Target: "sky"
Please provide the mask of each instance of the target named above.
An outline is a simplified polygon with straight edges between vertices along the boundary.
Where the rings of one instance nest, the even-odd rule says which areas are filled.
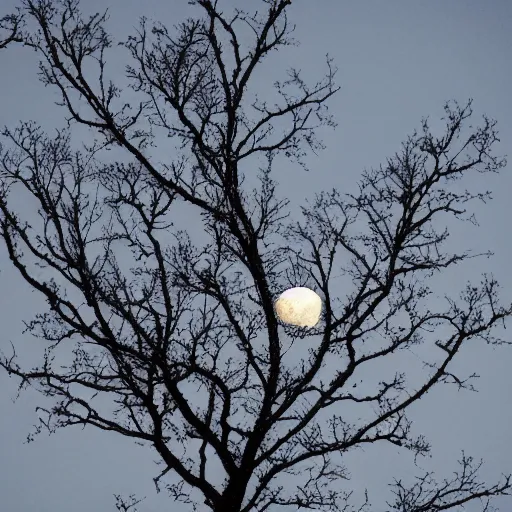
[[[429,1],[345,2],[337,0],[294,0],[289,10],[290,21],[296,24],[295,36],[301,47],[284,49],[272,57],[254,83],[255,91],[283,77],[288,65],[300,68],[305,79],[313,83],[323,75],[326,52],[334,59],[341,88],[328,105],[338,124],[337,130],[321,132],[326,150],[310,160],[310,172],[288,163],[275,170],[280,195],[291,199],[291,210],[296,216],[300,204],[321,190],[353,191],[363,170],[378,166],[400,149],[401,142],[419,126],[422,117],[428,116],[438,128],[444,102],[454,98],[462,104],[473,97],[474,125],[484,113],[497,120],[501,141],[495,152],[507,155],[512,139],[512,103],[510,99],[512,4],[506,0]],[[156,494],[152,479],[158,473],[153,452],[115,434],[89,429],[65,429],[53,436],[41,435],[32,443],[23,443],[37,420],[35,407],[44,403],[43,397],[27,390],[14,402],[18,382],[0,371],[0,484],[1,508],[7,512],[115,510],[113,494],[147,496],[139,510],[147,512],[169,509],[186,512],[186,506],[172,504],[164,493]],[[455,367],[466,373],[479,373],[478,393],[458,392],[455,387],[439,386],[413,407],[411,419],[432,444],[432,459],[419,464],[434,470],[440,479],[455,472],[462,449],[477,460],[485,459],[480,476],[491,484],[503,473],[512,472],[512,408],[509,401],[512,391],[512,347],[493,347],[471,342],[461,353]],[[491,271],[500,282],[503,304],[512,302],[510,221],[512,180],[509,164],[498,176],[472,177],[466,184],[492,189],[494,201],[474,207],[481,227],[459,224],[453,234],[453,247],[495,251],[494,258],[471,260],[463,266],[443,275],[442,286],[448,291],[462,289],[468,279],[477,279],[482,272]],[[64,111],[53,104],[57,96],[37,80],[37,57],[32,51],[13,48],[0,52],[0,125],[14,128],[19,120],[35,120],[48,130],[64,126]],[[409,454],[384,446],[373,446],[349,455],[346,463],[353,476],[350,485],[358,497],[367,486],[374,511],[386,511],[385,500],[392,498],[387,484],[416,470]],[[4,248],[0,243],[0,349],[8,351],[11,341],[27,359],[38,342],[22,334],[22,320],[28,320],[45,305],[11,268]],[[111,16],[108,27],[116,40],[123,40],[134,31],[141,16],[160,20],[169,27],[198,12],[184,0],[101,0],[82,1],[86,14],[109,7]],[[258,1],[219,0],[227,12],[233,5],[254,6]],[[125,61],[115,59],[110,69],[115,78],[131,60],[127,54]],[[503,497],[493,503],[503,511],[512,510],[512,497]],[[12,11],[17,4],[15,0],[2,0],[0,17]],[[196,237],[201,237],[200,223],[190,217],[190,225],[183,225]],[[477,503],[465,507],[467,512],[482,510]],[[388,362],[391,371],[400,362]],[[406,358],[400,364],[415,364]]]

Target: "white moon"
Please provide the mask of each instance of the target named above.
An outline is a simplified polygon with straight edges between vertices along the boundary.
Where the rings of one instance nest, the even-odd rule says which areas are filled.
[[[322,305],[321,298],[311,289],[304,287],[295,287],[287,290],[281,294],[275,303],[275,309],[278,316],[283,322],[292,325],[303,327],[314,327],[318,322],[320,317]]]

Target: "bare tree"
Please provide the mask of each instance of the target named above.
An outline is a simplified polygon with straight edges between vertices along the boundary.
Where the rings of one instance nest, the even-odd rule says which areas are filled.
[[[493,332],[512,312],[498,303],[498,282],[487,273],[479,284],[469,283],[459,300],[431,301],[427,279],[478,254],[444,252],[448,218],[475,220],[466,210],[472,202],[490,200],[490,192],[463,192],[458,181],[472,172],[494,173],[506,164],[490,152],[497,139],[494,121],[487,118],[466,137],[460,134],[472,112],[471,105],[446,104],[446,133],[434,137],[426,120],[383,167],[363,173],[358,194],[323,193],[303,212],[303,221],[289,222],[272,173],[275,159],[285,157],[306,166],[305,155],[323,148],[317,129],[336,126],[327,110],[327,100],[336,92],[334,63],[328,57],[326,77],[310,87],[293,68],[275,87],[277,101],[273,104],[250,95],[251,80],[271,51],[294,43],[286,15],[291,0],[260,0],[261,13],[223,13],[215,0],[196,0],[203,17],[185,20],[171,35],[163,25],[142,19],[139,31],[122,44],[136,63],[126,69],[131,88],[143,100],[122,104],[120,88],[106,79],[106,54],[115,48],[105,28],[106,14],[82,18],[77,0],[23,0],[23,14],[38,30],[23,30],[20,41],[41,54],[40,79],[60,91],[69,126],[51,138],[32,122],[3,132],[0,179],[0,227],[8,257],[23,279],[46,299],[49,309],[26,324],[28,332],[46,341],[42,364],[35,369],[22,368],[14,352],[1,355],[0,366],[47,397],[52,406],[38,408],[40,423],[34,433],[80,424],[115,432],[155,448],[164,468],[154,480],[158,490],[163,483],[173,499],[218,512],[271,511],[283,506],[330,511],[369,510],[369,501],[354,506],[344,485],[348,477],[341,457],[355,448],[375,443],[391,443],[423,456],[431,447],[422,436],[415,436],[406,410],[436,385],[449,384],[472,390],[472,378],[454,374],[451,363],[464,343],[477,338],[492,344],[508,343]],[[388,510],[407,512],[430,512],[453,509],[473,500],[484,500],[510,493],[510,475],[492,486],[480,482],[472,459],[464,455],[454,478],[437,484],[429,472],[411,487],[395,481],[396,500]],[[356,393],[353,384],[363,364],[424,343],[440,354],[419,388],[408,385],[406,373],[398,373],[369,393]],[[323,296],[322,320],[312,330],[283,325],[272,307],[278,292],[291,285],[307,285]],[[200,211],[208,244],[196,247],[185,231],[175,229],[175,205],[183,200]],[[38,206],[39,219],[24,220],[12,207],[13,190],[28,192]],[[287,362],[286,340],[310,339],[310,355],[294,365]],[[95,132],[94,143],[74,151],[69,128],[77,123]],[[162,134],[175,141],[174,155],[162,163],[152,154]],[[353,292],[338,298],[333,288],[333,273],[340,271],[353,282]],[[243,172],[251,163],[260,165],[259,188],[247,192]],[[373,412],[371,419],[350,423],[344,410],[349,405]],[[126,152],[127,161],[103,162],[99,157],[114,146]],[[116,497],[118,510],[131,510],[139,501]],[[72,353],[72,364],[57,366],[55,356]],[[336,361],[336,371],[326,368],[327,361]],[[223,467],[224,482],[214,480]]]

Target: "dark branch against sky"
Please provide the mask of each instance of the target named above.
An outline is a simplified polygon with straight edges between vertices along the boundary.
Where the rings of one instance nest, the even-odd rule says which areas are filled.
[[[48,365],[25,372],[4,342],[2,365],[15,375],[39,383],[42,393],[59,398],[56,408],[42,408],[39,430],[86,424],[151,445],[164,463],[160,484],[170,468],[217,510],[235,503],[252,470],[258,478],[243,504],[248,510],[283,505],[333,507],[336,499],[349,499],[342,488],[330,495],[319,485],[333,477],[344,480],[349,474],[329,456],[335,452],[382,441],[421,457],[430,452],[430,445],[414,426],[443,421],[442,396],[424,406],[431,412],[415,423],[405,409],[437,384],[456,384],[452,402],[472,389],[477,374],[495,375],[475,356],[474,339],[498,347],[502,341],[488,331],[508,315],[505,255],[511,250],[497,234],[506,232],[506,194],[490,194],[492,174],[505,167],[493,118],[505,118],[499,138],[511,140],[504,93],[500,104],[494,78],[504,73],[500,52],[506,39],[494,14],[477,17],[472,3],[466,14],[476,33],[488,35],[495,26],[494,38],[470,52],[481,72],[445,59],[443,86],[429,94],[429,78],[419,66],[417,80],[411,71],[418,13],[413,9],[396,12],[409,21],[400,38],[390,35],[387,75],[374,55],[386,35],[385,24],[360,46],[361,58],[347,57],[347,35],[324,36],[328,57],[320,73],[302,57],[286,81],[274,83],[281,102],[257,99],[251,104],[255,117],[247,116],[246,92],[259,59],[269,52],[268,77],[287,75],[278,58],[294,50],[288,29],[305,24],[313,13],[303,6],[287,19],[288,2],[276,2],[264,20],[237,15],[255,34],[255,53],[244,56],[231,24],[206,0],[195,6],[205,11],[204,23],[184,22],[173,35],[161,24],[144,19],[124,47],[138,65],[126,69],[135,93],[146,93],[147,101],[119,103],[120,89],[107,80],[109,38],[100,15],[75,32],[74,1],[56,18],[44,2],[32,12],[43,31],[25,40],[25,59],[31,46],[43,56],[40,79],[57,93],[72,129],[80,124],[93,128],[100,138],[89,137],[83,154],[73,151],[66,128],[51,137],[32,122],[13,123],[25,113],[8,109],[3,135],[1,208],[5,256],[1,277],[14,285],[16,273],[47,298],[51,311],[27,324],[27,331],[60,345],[78,335],[105,351],[94,356],[85,345],[76,345],[74,367],[64,372]],[[461,474],[435,486],[429,472],[414,487],[399,480],[395,484],[396,510],[405,505],[416,512],[441,509],[467,502],[468,491],[482,498],[507,491],[507,481],[485,487],[473,471],[478,464],[465,455],[460,462]],[[325,308],[321,327],[308,334],[279,325],[271,306],[278,289],[295,282],[321,291]],[[391,376],[372,391],[369,377],[355,393],[359,368],[405,347],[417,358],[425,332],[440,337],[424,355],[428,378],[407,386],[399,366],[380,369]],[[165,214],[179,202],[197,209],[212,243],[198,251],[186,235],[187,225],[169,235],[174,247],[166,246],[161,236],[176,223]],[[483,220],[489,229],[475,229],[486,243],[459,235],[454,246],[436,219]],[[269,486],[273,477],[290,472],[297,464],[315,460],[300,493]],[[18,17],[5,17],[0,25],[5,66],[22,73],[8,53],[21,36]],[[30,233],[14,183],[39,202],[42,239]],[[374,414],[360,423],[328,412],[346,404],[375,403]],[[178,384],[193,377],[207,386],[202,415]],[[283,339],[312,348],[312,354],[284,369]],[[505,389],[487,391],[494,397],[492,415],[505,433],[511,417],[503,406]],[[223,496],[206,466],[207,450],[213,451],[228,483]],[[101,399],[98,406],[76,391],[78,385],[104,395],[115,396],[125,418]],[[202,441],[197,460],[180,459],[167,443],[174,438],[186,451],[195,438]],[[126,269],[135,262],[152,260],[156,267],[139,267],[140,287],[126,280]],[[99,164],[98,155],[106,149],[117,155],[123,148],[133,161]],[[419,276],[437,275],[445,276],[435,300]],[[99,57],[99,79],[93,87],[84,63],[93,54]],[[478,98],[478,102],[447,103],[442,121],[431,128],[446,97]],[[245,363],[236,366],[223,354],[234,338]],[[295,30],[293,36],[309,54],[313,33]],[[34,265],[34,257],[54,272],[57,280],[45,280]],[[177,481],[167,489],[187,506],[186,489]],[[364,22],[376,14],[355,9],[343,15]],[[227,419],[240,406],[251,427]],[[251,196],[241,191],[244,177],[262,189]],[[345,272],[347,292],[340,294],[331,281]],[[471,427],[483,443],[491,426],[481,419],[481,428]],[[465,351],[474,350],[463,366],[452,366],[452,359]],[[462,37],[464,25],[448,7],[447,15]],[[299,206],[307,196],[313,205],[301,211],[306,223],[297,225]],[[323,375],[318,371],[336,358],[344,365]],[[470,233],[461,223],[447,220],[451,233]],[[339,125],[333,136],[323,129],[337,125],[324,108],[327,102]],[[168,132],[169,150],[160,153],[161,130]],[[475,104],[492,115],[479,120],[472,113]],[[291,263],[295,274],[285,282],[282,267]],[[225,65],[225,44],[233,53],[232,69]],[[495,67],[484,59],[482,46],[495,55]],[[241,272],[225,280],[230,267],[249,272],[244,280]],[[63,282],[75,289],[73,299],[62,293]],[[249,174],[259,154],[265,167]],[[457,303],[453,292],[471,280]],[[36,103],[31,113],[56,112]],[[460,40],[447,40],[452,46],[465,56]],[[177,428],[173,415],[179,410],[185,425]],[[504,361],[485,354],[494,369]],[[227,35],[227,42],[219,43],[216,28]],[[119,257],[120,242],[132,259]],[[465,71],[471,87],[457,82]],[[5,298],[4,315],[16,301]],[[285,248],[274,247],[279,236],[286,240]],[[246,312],[247,297],[254,304],[251,316]],[[420,299],[427,299],[428,309],[417,309]],[[252,405],[251,395],[262,396],[258,406]],[[389,323],[395,313],[405,325]],[[204,294],[204,303],[198,309],[197,293]],[[349,147],[358,135],[358,152]],[[475,79],[487,70],[487,82]],[[349,86],[338,91],[336,80]],[[350,96],[360,108],[350,108]],[[489,261],[491,250],[501,255]],[[401,102],[395,94],[403,86]],[[12,327],[10,338],[20,337]]]

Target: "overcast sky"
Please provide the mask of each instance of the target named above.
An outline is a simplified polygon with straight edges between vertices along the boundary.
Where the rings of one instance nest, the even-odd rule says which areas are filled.
[[[512,137],[511,66],[512,34],[512,3],[507,0],[433,0],[426,2],[403,0],[346,2],[339,0],[294,0],[289,12],[300,47],[280,50],[257,78],[262,88],[283,76],[286,66],[299,66],[305,79],[315,83],[324,70],[324,56],[328,51],[339,68],[338,79],[341,89],[329,104],[340,126],[323,137],[328,149],[312,160],[310,173],[289,164],[275,171],[281,196],[291,198],[294,213],[304,199],[323,189],[353,190],[363,169],[377,166],[400,149],[401,142],[429,115],[436,128],[445,100],[474,98],[474,125],[483,113],[497,119],[501,140],[497,153],[508,154]],[[18,382],[0,372],[0,510],[7,512],[82,512],[115,510],[113,494],[147,496],[139,511],[189,510],[181,505],[174,506],[164,494],[157,495],[151,479],[158,473],[153,452],[115,434],[79,429],[64,430],[53,436],[40,435],[34,443],[22,444],[36,421],[35,405],[45,405],[42,397],[28,391],[13,404]],[[512,469],[512,405],[512,347],[491,348],[478,342],[464,348],[455,366],[466,374],[479,373],[478,393],[460,392],[446,385],[431,392],[412,408],[417,433],[422,433],[433,443],[432,460],[419,463],[423,467],[437,470],[439,478],[451,476],[462,451],[485,462],[480,475],[490,483]],[[457,249],[494,250],[493,259],[475,259],[442,277],[447,292],[454,292],[484,271],[492,271],[501,283],[504,304],[512,300],[510,221],[512,180],[509,166],[498,176],[488,176],[475,183],[493,189],[494,201],[485,206],[475,205],[480,228],[459,224],[453,239]],[[0,52],[0,125],[14,128],[19,120],[33,119],[49,129],[63,126],[65,112],[52,103],[58,98],[37,80],[37,60],[34,52],[13,48]],[[410,455],[394,448],[374,446],[349,455],[347,465],[353,476],[350,484],[359,496],[367,486],[375,511],[386,511],[385,500],[392,498],[386,485],[398,477],[417,471]],[[45,305],[12,269],[0,243],[0,348],[7,351],[11,342],[25,355],[37,341],[21,334],[23,323]],[[88,0],[83,3],[86,13],[110,7],[109,27],[117,41],[126,39],[143,15],[171,26],[198,12],[184,0]],[[227,10],[236,3],[247,7],[259,3],[255,0],[219,0]],[[512,510],[512,496],[494,501],[504,512]],[[16,0],[1,0],[0,16],[13,10]],[[115,61],[112,68],[122,72],[124,64],[132,62],[127,54],[125,62]],[[477,504],[465,506],[468,512],[482,510]],[[188,227],[200,234],[197,223]]]

